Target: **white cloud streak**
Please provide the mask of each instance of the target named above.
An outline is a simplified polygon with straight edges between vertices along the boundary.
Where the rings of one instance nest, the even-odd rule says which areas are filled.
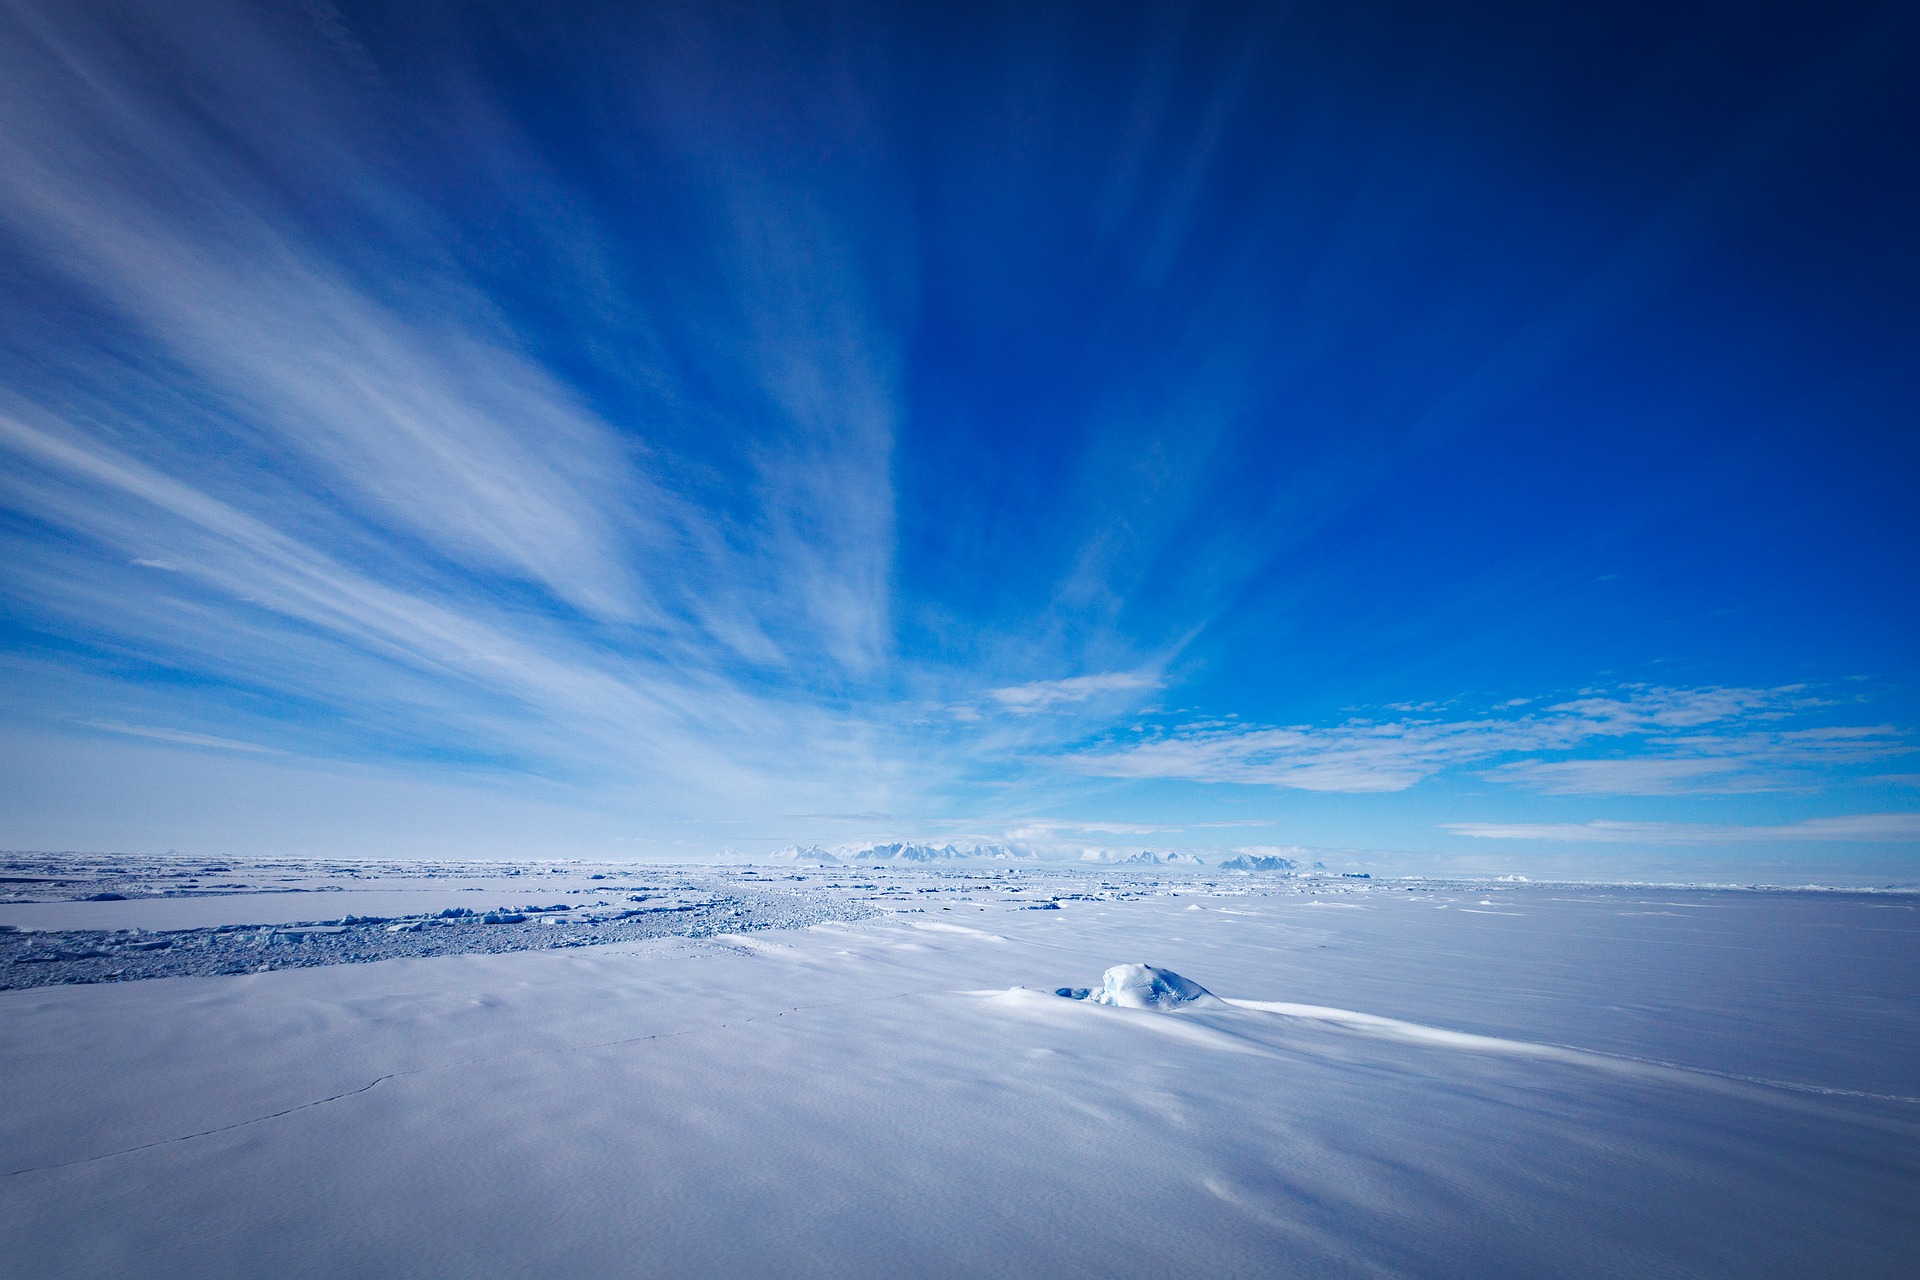
[[[1618,758],[1513,761],[1488,772],[1491,779],[1561,794],[1657,794],[1777,790],[1818,782],[1815,770],[1878,760],[1909,749],[1892,726],[1776,730],[1755,727],[1818,705],[1799,685],[1770,689],[1678,689],[1641,686],[1559,702],[1531,715],[1447,721],[1438,719],[1355,720],[1336,726],[1263,727],[1216,723],[1182,728],[1136,744],[1073,754],[1070,763],[1085,772],[1103,776],[1265,785],[1311,791],[1367,793],[1400,791],[1447,770],[1507,756],[1614,746],[1634,752]]]
[[[1449,823],[1443,828],[1456,835],[1482,839],[1637,844],[1692,845],[1843,842],[1920,842],[1920,813],[1881,813],[1821,817],[1780,825],[1729,825],[1698,823],[1598,820],[1576,823]]]
[[[1908,749],[1895,727],[1884,725],[1660,737],[1654,744],[1656,753],[1625,758],[1514,762],[1488,771],[1485,777],[1552,795],[1620,795],[1727,794],[1812,788],[1824,780],[1822,769],[1884,760]]]
[[[1134,693],[1160,688],[1163,680],[1157,674],[1141,671],[1092,674],[1048,681],[1037,681],[990,690],[990,696],[1003,710],[1017,714],[1032,714],[1113,695]]]
[[[1004,840],[1026,842],[1055,840],[1064,833],[1087,833],[1117,835],[1146,835],[1172,833],[1184,829],[1179,826],[1117,822],[1076,822],[1039,819],[1030,819],[1014,825],[1005,832]]]
[[[274,748],[255,743],[188,731],[159,727],[135,725],[109,720],[82,720],[82,725],[112,733],[177,744],[243,752],[255,754],[280,755],[285,753]]]
[[[16,378],[0,407],[0,502],[63,536],[17,547],[3,589],[56,626],[136,655],[327,707],[333,720],[566,773],[638,774],[659,785],[803,804],[824,776],[840,802],[881,807],[902,771],[880,747],[890,727],[817,696],[821,685],[880,679],[888,662],[893,361],[848,234],[805,192],[733,171],[711,187],[731,213],[730,289],[709,290],[707,325],[746,327],[721,376],[758,412],[733,430],[743,444],[726,509],[692,491],[639,424],[614,424],[532,353],[485,291],[434,246],[438,224],[369,143],[386,127],[365,96],[328,80],[278,17],[240,6],[190,14],[133,4],[109,21],[77,12],[11,10],[0,24],[0,233],[134,336],[140,360],[94,351],[90,399],[44,393]],[[386,256],[321,236],[281,185],[290,172],[323,188],[320,204],[362,220]],[[659,405],[685,404],[667,364],[628,377],[663,389]],[[143,736],[193,746],[241,740],[156,730]],[[563,190],[526,193],[567,205]]]

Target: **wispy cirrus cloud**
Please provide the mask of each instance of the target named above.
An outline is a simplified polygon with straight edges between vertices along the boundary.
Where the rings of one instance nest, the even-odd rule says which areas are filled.
[[[1107,777],[1269,785],[1309,791],[1366,792],[1402,790],[1453,765],[1516,748],[1519,739],[1497,727],[1389,724],[1350,724],[1326,729],[1211,726],[1180,730],[1134,746],[1072,754],[1067,762],[1083,772]]]
[[[1911,749],[1892,726],[1773,729],[1760,727],[1820,706],[1804,687],[1683,689],[1637,686],[1556,702],[1532,714],[1449,720],[1436,718],[1357,719],[1331,726],[1266,727],[1216,723],[1179,728],[1138,743],[1076,752],[1067,757],[1076,769],[1102,776],[1256,784],[1317,792],[1398,792],[1445,771],[1515,755],[1537,757],[1500,764],[1484,775],[1493,780],[1561,794],[1664,794],[1775,790],[1817,783],[1822,769],[1871,762]],[[1540,754],[1582,751],[1615,751],[1604,757],[1539,759]]]
[[[189,731],[163,727],[136,725],[110,720],[81,720],[79,724],[111,733],[165,742],[257,754],[280,755],[285,753],[275,748],[256,743]]]
[[[1713,844],[1849,842],[1896,842],[1920,840],[1920,813],[1880,813],[1823,817],[1776,825],[1736,825],[1675,822],[1599,820],[1574,823],[1444,823],[1444,829],[1456,835],[1484,839],[1640,844],[1708,845]]]
[[[1162,687],[1163,678],[1154,673],[1143,671],[1120,671],[1091,674],[1048,681],[1038,681],[992,689],[988,695],[1001,709],[1017,714],[1031,714],[1111,695],[1137,693]]]
[[[118,626],[131,641],[168,653],[201,645],[220,654],[227,675],[245,674],[279,693],[319,698],[374,725],[397,710],[415,732],[461,733],[528,763],[579,767],[582,753],[606,752],[609,764],[640,758],[683,782],[722,787],[753,785],[751,754],[722,743],[736,733],[758,750],[819,737],[820,760],[853,761],[841,752],[860,749],[860,728],[820,711],[741,686],[709,668],[596,653],[562,628],[488,609],[479,602],[393,587],[187,484],[95,444],[80,443],[0,414],[0,444],[79,483],[39,490],[40,508],[95,541],[163,543],[201,592],[134,593],[117,600]],[[101,614],[110,608],[110,588],[76,565],[70,574],[26,576],[20,585],[40,598]]]
[[[709,151],[684,121],[639,120],[712,176],[704,190],[723,268],[654,273],[654,293],[623,298],[622,324],[653,332],[598,368],[561,367],[475,266],[454,253],[446,217],[398,165],[407,146],[370,55],[334,13],[317,38],[354,56],[343,80],[297,18],[236,5],[190,14],[132,2],[110,24],[73,11],[12,9],[0,23],[0,247],[89,325],[9,327],[0,413],[0,506],[32,523],[14,532],[0,589],[39,629],[195,677],[174,691],[245,686],[249,705],[298,709],[267,721],[207,694],[195,719],[226,732],[144,730],[117,716],[96,726],[180,745],[227,748],[258,735],[293,752],[461,754],[562,776],[623,775],[718,794],[772,794],[825,777],[839,802],[885,802],[888,719],[849,708],[846,687],[878,678],[888,659],[894,346],[876,322],[863,242],[835,219],[830,172],[763,173]],[[620,243],[565,181],[532,165],[514,188],[524,209],[571,210],[564,252],[576,270],[605,273]],[[459,87],[440,122],[510,146],[513,132],[478,84]],[[531,235],[516,248],[533,255],[555,248]],[[640,388],[610,410],[608,387]],[[644,312],[670,302],[672,325]]]
[[[1816,787],[1904,752],[1907,734],[1789,688],[1624,688],[1511,699],[1509,657],[1589,606],[1587,568],[1554,587],[1571,548],[1600,546],[1599,511],[1645,518],[1669,499],[1590,465],[1578,432],[1618,433],[1589,396],[1567,402],[1566,500],[1528,463],[1529,500],[1452,522],[1462,492],[1518,495],[1511,461],[1562,372],[1587,368],[1737,194],[1723,173],[1670,200],[1667,166],[1572,225],[1554,213],[1569,185],[1510,183],[1459,110],[1415,111],[1315,45],[1218,22],[1184,31],[1103,15],[1101,39],[1034,43],[1022,17],[972,28],[1021,56],[968,59],[965,76],[918,75],[945,20],[820,22],[692,5],[521,12],[505,27],[471,6],[260,5],[239,0],[20,0],[0,13],[0,749],[39,734],[92,754],[195,769],[219,798],[227,776],[446,774],[638,824],[770,831],[748,823],[1011,826],[1064,847],[1164,839],[1185,808],[1162,778],[1370,795],[1438,779],[1559,795],[1716,795]],[[1624,563],[1613,614],[1551,679],[1639,664],[1665,600],[1627,590],[1642,567]],[[1406,699],[1316,720],[1283,701],[1308,671]],[[1820,668],[1819,637],[1774,626],[1742,670]],[[1433,225],[1502,226],[1471,254],[1434,254]],[[1739,682],[1697,636],[1662,669]],[[1677,460],[1716,475],[1725,451],[1712,437]],[[1700,517],[1739,535],[1746,497]],[[1462,711],[1457,690],[1500,684],[1497,700]],[[1361,834],[1392,806],[1345,804]],[[1465,618],[1451,658],[1423,645]],[[1006,817],[1121,813],[1136,823]]]
[[[1172,833],[1184,829],[1176,825],[1170,825],[1118,822],[1029,819],[1010,826],[1003,837],[1007,840],[1025,842],[1042,842],[1056,839],[1071,833],[1087,833],[1103,835],[1146,835]]]
[[[271,478],[292,480],[306,528],[417,564],[422,549],[493,584],[518,580],[601,622],[675,632],[765,666],[817,658],[864,672],[878,659],[887,612],[892,397],[886,342],[874,332],[858,264],[821,253],[843,234],[824,213],[739,171],[721,175],[729,267],[701,319],[748,335],[696,373],[741,386],[739,504],[722,511],[672,474],[687,465],[599,414],[585,393],[529,354],[530,342],[477,280],[444,252],[419,252],[444,227],[392,170],[392,131],[363,98],[317,73],[290,34],[256,12],[235,10],[214,37],[136,47],[46,20],[18,25],[0,45],[10,91],[0,90],[0,219],[32,256],[125,325],[165,382],[125,385],[144,411],[116,421],[71,422],[83,434],[105,431],[167,471],[190,466],[198,484],[278,502]],[[287,208],[275,180],[286,165],[372,223],[395,251],[381,258],[319,234]],[[685,416],[692,397],[673,380],[685,353],[655,348],[643,379],[656,389],[652,413]],[[156,78],[202,89],[202,107],[185,111]],[[140,429],[154,404],[170,405],[175,420]],[[569,194],[550,176],[544,197],[565,204]],[[476,130],[503,129],[476,103]],[[152,10],[140,18],[165,31],[172,20]],[[589,224],[572,228],[589,240],[612,233]]]
[[[1485,778],[1549,794],[1600,795],[1730,794],[1814,788],[1824,781],[1830,767],[1878,762],[1911,749],[1894,726],[1883,725],[1656,737],[1646,754],[1614,758],[1514,762],[1488,771]]]

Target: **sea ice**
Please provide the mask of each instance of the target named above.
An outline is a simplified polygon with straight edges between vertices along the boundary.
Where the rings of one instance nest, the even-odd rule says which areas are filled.
[[[36,1277],[150,1275],[1166,1276],[1910,1276],[1920,1245],[1919,901],[1910,896],[1349,881],[1112,870],[994,875],[964,867],[892,865],[770,885],[745,872],[621,869],[604,895],[662,894],[669,912],[622,920],[568,891],[569,911],[483,926],[484,910],[519,909],[527,891],[435,889],[418,869],[401,881],[414,906],[379,926],[290,924],[307,939],[264,946],[270,926],[174,933],[171,949],[137,950],[153,934],[22,931],[0,945],[0,1013],[0,1270]],[[1093,974],[1122,954],[1165,963],[1114,966],[1095,988],[1041,994],[1051,974]],[[459,891],[480,912],[389,935],[446,907],[434,894]],[[309,966],[214,977],[211,962]],[[1514,912],[1435,911],[1487,897]],[[399,894],[365,874],[346,892]]]

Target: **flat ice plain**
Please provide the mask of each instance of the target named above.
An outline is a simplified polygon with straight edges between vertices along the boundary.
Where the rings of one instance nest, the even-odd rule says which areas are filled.
[[[302,863],[195,864],[71,859],[13,863],[0,927],[0,1270],[24,1276],[1914,1276],[1920,1251],[1920,902],[1912,895],[1412,882],[1069,870],[773,869]],[[1170,969],[1220,997],[1164,1010],[1060,998],[1125,962]]]

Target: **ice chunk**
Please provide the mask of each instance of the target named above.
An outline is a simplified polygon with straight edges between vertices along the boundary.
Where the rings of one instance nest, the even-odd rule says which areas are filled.
[[[1103,976],[1103,988],[1087,997],[1096,1003],[1129,1008],[1167,1009],[1215,999],[1204,987],[1172,971],[1145,964],[1124,964],[1109,968]]]

